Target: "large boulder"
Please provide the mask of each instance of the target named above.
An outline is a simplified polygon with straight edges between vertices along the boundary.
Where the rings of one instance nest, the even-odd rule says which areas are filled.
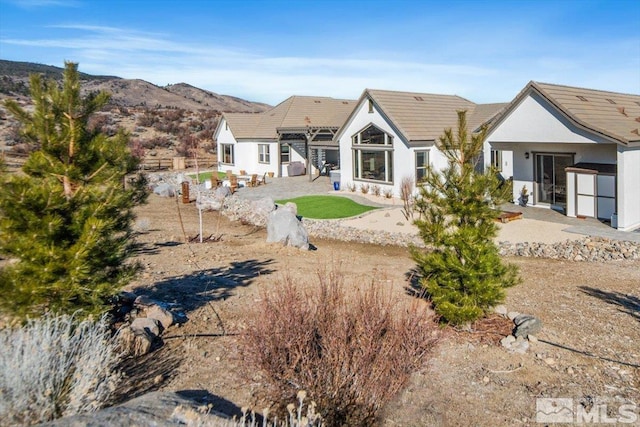
[[[265,220],[267,216],[276,209],[276,205],[274,201],[271,197],[266,197],[252,202],[252,208],[256,215],[264,216]]]
[[[231,423],[230,416],[211,410],[197,401],[195,396],[189,396],[190,392],[151,392],[122,404],[104,409],[96,412],[80,414],[62,418],[40,425],[50,427],[74,427],[141,426],[169,427],[190,425],[200,426],[236,425]]]
[[[309,243],[308,234],[302,223],[298,218],[296,214],[296,205],[291,203],[286,205],[271,212],[267,218],[267,243],[280,243],[286,246],[291,246],[307,250],[309,249]]]
[[[174,197],[175,195],[175,190],[173,186],[167,183],[159,183],[153,190],[153,192],[158,195],[162,197]]]

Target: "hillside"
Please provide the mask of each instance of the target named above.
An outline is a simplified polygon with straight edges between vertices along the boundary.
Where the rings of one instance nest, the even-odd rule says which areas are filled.
[[[195,143],[203,155],[213,154],[215,150],[212,137],[222,112],[258,113],[272,107],[262,103],[256,103],[232,96],[222,95],[183,83],[161,87],[140,79],[124,79],[112,76],[94,76],[80,72],[82,92],[105,91],[112,95],[109,104],[93,118],[91,125],[110,135],[114,135],[119,127],[130,133],[131,149],[144,159],[170,158],[176,155],[185,155],[192,152]],[[3,99],[14,99],[26,109],[30,108],[29,87],[29,75],[39,73],[50,79],[62,80],[63,68],[31,63],[0,60],[0,152],[4,155],[24,155],[34,148],[21,135],[19,123],[2,107]]]
[[[111,105],[125,107],[174,108],[195,111],[203,109],[219,112],[259,112],[267,110],[271,106],[261,103],[256,103],[231,96],[218,94],[183,83],[161,87],[139,79],[124,79],[113,76],[95,76],[80,72],[83,83],[82,87],[84,91],[104,90],[112,94]],[[26,62],[20,62],[0,60],[0,94],[12,97],[21,97],[28,96],[28,84],[29,76],[34,73],[43,74],[46,78],[61,79],[63,70],[59,67]]]

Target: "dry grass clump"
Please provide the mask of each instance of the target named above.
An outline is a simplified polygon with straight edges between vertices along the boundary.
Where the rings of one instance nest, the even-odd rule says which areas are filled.
[[[0,331],[0,406],[0,419],[3,425],[30,425],[52,420],[56,418],[99,409],[107,404],[119,380],[119,376],[115,374],[115,369],[120,360],[121,354],[112,338],[105,317],[98,321],[85,320],[79,323],[73,316],[59,316],[47,315],[35,320],[30,320],[22,327],[4,329]]]
[[[306,390],[327,426],[369,426],[377,424],[382,408],[406,385],[411,373],[423,366],[438,339],[438,328],[433,316],[422,301],[400,302],[374,282],[364,286],[359,290],[345,290],[344,275],[335,269],[317,273],[318,283],[313,287],[303,287],[287,276],[269,294],[265,294],[249,322],[244,342],[247,363],[264,374],[267,398],[274,402],[290,402],[299,390]]]

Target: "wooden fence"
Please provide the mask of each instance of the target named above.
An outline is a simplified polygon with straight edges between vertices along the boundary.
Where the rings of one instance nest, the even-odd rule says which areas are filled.
[[[170,170],[174,168],[174,158],[162,158],[146,157],[140,164],[139,169],[145,171],[151,171]],[[28,156],[28,154],[17,153],[9,151],[2,151],[0,155],[5,164],[10,168],[19,168],[23,166]],[[208,169],[217,167],[217,160],[215,156],[199,157],[197,161],[199,168],[204,169]],[[182,158],[185,160],[176,162],[181,165],[184,164],[185,168],[190,169],[195,168],[196,163],[196,159],[192,158]]]

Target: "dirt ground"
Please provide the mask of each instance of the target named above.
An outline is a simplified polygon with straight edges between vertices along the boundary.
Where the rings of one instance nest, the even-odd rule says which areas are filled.
[[[605,402],[612,417],[617,417],[621,398],[640,406],[640,261],[586,263],[518,258],[510,258],[520,269],[524,282],[508,291],[507,310],[535,315],[543,321],[543,329],[526,354],[511,354],[495,342],[500,336],[444,330],[444,339],[425,368],[414,375],[408,387],[385,411],[384,426],[507,426],[536,425],[536,398],[573,398],[575,405],[584,404],[589,411],[598,402]],[[261,412],[265,404],[255,397],[260,385],[260,375],[247,372],[237,348],[247,311],[260,300],[261,292],[281,279],[285,273],[312,283],[316,270],[337,261],[351,284],[374,281],[405,298],[414,298],[406,293],[414,264],[405,248],[383,247],[313,239],[314,251],[302,251],[266,243],[266,230],[228,221],[214,212],[203,212],[204,236],[213,235],[222,239],[203,243],[185,243],[185,237],[198,235],[198,214],[193,204],[187,205],[152,195],[148,204],[138,209],[139,251],[137,257],[146,269],[129,290],[181,306],[189,318],[188,323],[165,331],[164,346],[142,361],[131,374],[134,387],[128,398],[149,389],[207,391],[202,403],[212,402],[214,409],[237,415],[240,407],[249,406]]]

